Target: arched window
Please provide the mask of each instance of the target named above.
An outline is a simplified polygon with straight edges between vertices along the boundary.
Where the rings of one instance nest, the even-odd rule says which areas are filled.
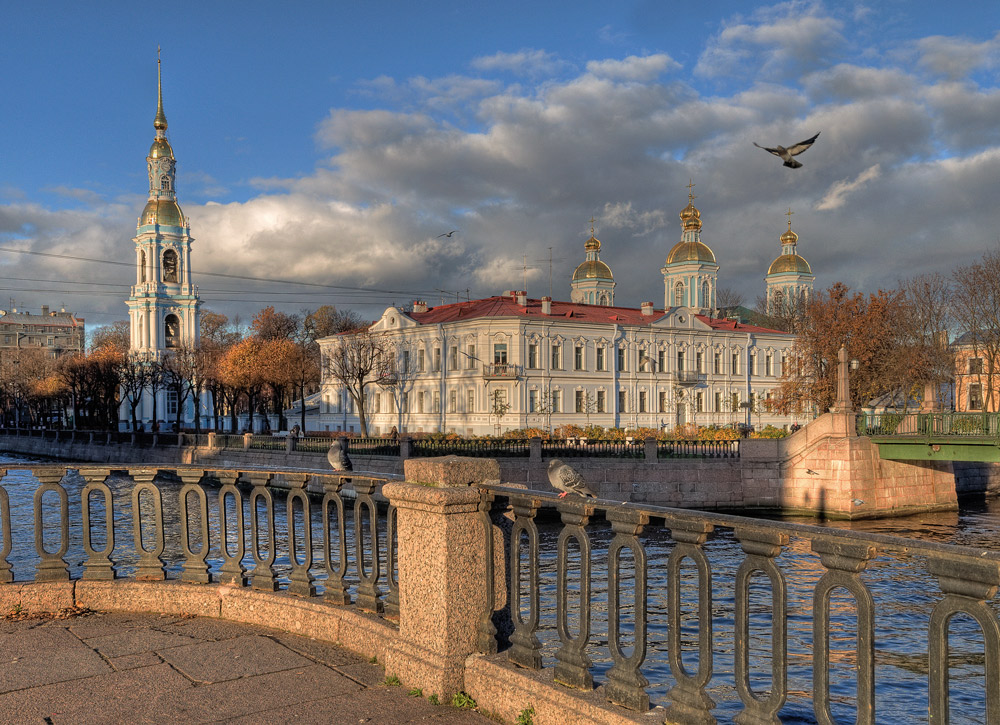
[[[146,254],[144,250],[140,252],[140,282],[144,284],[147,280],[146,263]]]
[[[710,284],[706,279],[702,284],[702,292],[701,307],[711,307],[710,292]]]
[[[675,285],[674,290],[674,306],[684,306],[684,287],[683,282],[678,281]]]
[[[160,178],[160,185],[162,191],[170,191],[170,181],[168,175],[162,175]]]
[[[599,300],[599,304],[603,306],[610,306],[610,301],[609,296],[607,292],[602,292]]]
[[[777,289],[772,292],[772,312],[780,312],[783,306],[784,296],[782,290]]]
[[[176,348],[180,346],[180,325],[179,318],[173,314],[168,314],[165,319],[164,323],[165,343],[165,348]]]
[[[176,283],[179,281],[178,270],[178,258],[177,253],[173,250],[168,249],[163,254],[162,262],[163,280],[166,283]]]

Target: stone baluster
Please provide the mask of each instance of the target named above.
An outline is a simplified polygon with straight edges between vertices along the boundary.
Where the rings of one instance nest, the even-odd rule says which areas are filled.
[[[949,705],[949,642],[948,631],[951,619],[957,614],[965,614],[978,624],[983,634],[984,645],[985,723],[1000,723],[1000,694],[997,683],[1000,683],[1000,624],[994,611],[986,602],[994,598],[1000,585],[1000,562],[948,555],[928,557],[928,569],[937,579],[944,596],[933,608],[929,625],[929,722],[933,725],[944,725],[952,720]]]
[[[184,483],[179,494],[179,505],[181,529],[181,545],[185,557],[180,580],[193,583],[207,583],[211,581],[207,559],[210,546],[207,495],[200,483],[205,477],[206,471],[191,469],[180,469],[177,473]],[[196,499],[199,529],[200,549],[196,552],[191,546],[190,497],[193,493]]]
[[[115,579],[116,575],[110,556],[115,546],[114,512],[112,491],[106,482],[111,475],[111,469],[89,468],[80,468],[79,473],[88,481],[81,493],[82,534],[84,551],[87,555],[82,576],[84,580],[106,581]],[[104,501],[105,535],[104,547],[101,551],[94,548],[92,539],[91,510],[91,498],[94,493],[102,494]]]
[[[251,551],[256,567],[250,572],[252,588],[267,591],[276,591],[278,587],[275,575],[274,564],[276,556],[274,501],[268,486],[273,477],[272,473],[253,471],[245,474],[254,485],[250,495],[251,527]],[[265,522],[261,527],[259,505],[263,501]],[[266,540],[262,542],[262,528],[266,528]],[[266,555],[262,553],[262,546],[266,551]]]
[[[831,592],[840,586],[854,597],[857,609],[857,638],[856,642],[857,660],[857,725],[870,725],[875,722],[874,674],[874,603],[870,592],[859,576],[876,553],[876,547],[854,541],[839,540],[833,537],[814,538],[811,545],[827,570],[816,584],[813,597],[813,688],[814,712],[819,725],[833,725],[834,721],[830,708],[829,676],[830,670],[830,608]]]
[[[485,560],[485,580],[486,586],[485,601],[478,628],[478,650],[483,653],[494,654],[498,651],[497,640],[497,630],[493,620],[496,603],[496,589],[495,542],[493,521],[491,515],[495,496],[489,489],[481,489],[479,508],[480,520],[483,528]]]
[[[245,555],[245,538],[243,497],[236,485],[239,475],[236,471],[213,471],[214,477],[222,484],[219,493],[220,552],[223,560],[219,576],[220,583],[246,586],[248,578],[242,561]],[[228,497],[233,503],[234,526],[231,524],[229,510],[226,502]],[[230,528],[235,529],[234,548],[230,548]]]
[[[398,513],[396,507],[390,504],[387,509],[386,516],[386,576],[388,584],[388,592],[385,599],[384,612],[387,617],[399,617],[398,559],[397,555],[398,543],[397,535],[398,527]]]
[[[291,487],[286,500],[286,516],[288,531],[289,559],[292,568],[289,578],[288,593],[300,596],[316,596],[315,578],[309,571],[312,565],[312,534],[310,501],[304,485],[311,479],[311,474],[287,473],[283,476]],[[302,515],[301,550],[298,542],[299,536],[295,513],[296,502],[301,507]]]
[[[135,483],[132,489],[132,507],[134,544],[136,553],[139,557],[136,568],[136,580],[165,580],[164,563],[162,559],[165,543],[163,520],[162,498],[158,487],[153,484],[157,471],[149,469],[129,470],[130,476]],[[141,506],[144,492],[150,501],[153,531],[153,548],[146,549],[143,540],[149,514],[144,515]]]
[[[511,533],[510,558],[510,586],[509,593],[510,609],[514,627],[507,658],[513,663],[529,669],[541,669],[541,644],[536,634],[539,625],[540,605],[538,547],[538,531],[534,519],[540,505],[540,500],[529,496],[514,496],[512,502],[515,518]],[[524,579],[522,560],[522,533],[527,538],[527,583],[528,615],[526,619],[522,615],[522,586]]]
[[[68,581],[70,577],[67,563],[63,559],[68,549],[69,541],[69,525],[68,494],[60,483],[65,473],[65,469],[33,469],[33,475],[41,482],[34,494],[34,538],[36,551],[41,559],[36,572],[36,581]],[[52,553],[45,549],[43,522],[43,495],[52,491],[58,496],[60,537],[59,548]]]
[[[609,648],[613,662],[606,687],[606,696],[609,701],[643,713],[649,709],[649,697],[645,690],[649,682],[639,671],[646,655],[647,609],[647,555],[638,537],[649,521],[648,515],[641,511],[614,507],[605,513],[615,535],[608,547],[608,612]],[[623,571],[622,552],[627,549],[632,555],[634,571],[633,602],[633,627],[629,630],[623,628],[621,619],[622,609],[621,603]],[[632,652],[627,658],[624,654],[624,640],[630,633],[633,641]]]
[[[352,482],[356,495],[354,506],[354,532],[356,547],[356,559],[359,581],[356,600],[361,609],[381,614],[384,608],[378,583],[380,574],[379,543],[377,520],[377,507],[372,495],[377,487],[374,479],[353,477]],[[366,554],[366,539],[370,539],[370,568]],[[368,524],[369,538],[364,533],[364,523]]]
[[[735,535],[746,555],[737,572],[735,586],[735,675],[737,692],[746,708],[733,719],[740,725],[781,725],[777,713],[785,703],[787,696],[787,603],[786,580],[774,560],[788,542],[788,535],[779,531],[747,526],[736,528]],[[761,699],[753,692],[750,682],[750,587],[753,574],[758,571],[767,576],[771,589],[771,683],[769,696]]]
[[[0,485],[0,529],[2,529],[2,539],[0,539],[0,583],[9,583],[13,581],[13,576],[8,558],[12,550],[11,517],[9,495],[4,487]],[[6,475],[6,469],[0,469],[0,480]]]
[[[338,475],[327,475],[322,479],[325,493],[322,503],[323,536],[324,546],[324,557],[327,575],[325,586],[324,599],[329,602],[342,605],[350,604],[351,600],[345,580],[347,569],[347,559],[344,502],[340,493],[345,479]],[[333,546],[330,515],[332,510],[336,510],[337,526],[337,564],[334,568]]]
[[[593,690],[593,677],[590,670],[592,663],[585,651],[590,637],[591,611],[591,543],[585,529],[593,513],[593,506],[574,500],[563,499],[557,503],[563,526],[557,541],[557,625],[561,646],[556,655],[557,662],[554,673],[555,680],[566,685],[586,690]],[[569,540],[575,540],[579,548],[579,610],[578,614],[579,630],[575,637],[570,633],[569,612]]]

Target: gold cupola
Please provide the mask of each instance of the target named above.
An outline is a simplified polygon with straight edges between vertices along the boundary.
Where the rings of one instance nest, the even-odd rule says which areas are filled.
[[[613,295],[616,284],[609,266],[598,258],[602,243],[595,237],[593,224],[595,220],[591,218],[590,236],[585,243],[585,259],[576,269],[571,280],[571,302],[601,305],[613,305]]]
[[[693,181],[688,181],[688,203],[679,214],[682,230],[681,239],[671,248],[661,269],[664,281],[664,307],[687,307],[709,315],[715,306],[717,279],[719,266],[712,250],[699,239],[702,229],[701,212],[694,206]]]
[[[694,206],[693,201],[696,198],[691,191],[694,186],[693,182],[689,182],[689,204],[679,213],[682,229],[682,239],[669,252],[666,259],[667,265],[685,262],[703,262],[715,264],[716,259],[711,249],[700,241],[700,232],[702,228],[701,212]]]
[[[782,253],[771,264],[765,277],[766,297],[769,314],[783,314],[800,309],[811,298],[815,277],[808,262],[797,251],[797,244],[799,237],[791,228],[791,217],[793,213],[790,208],[786,214],[788,218],[787,228],[779,237],[782,247]]]
[[[786,231],[779,236],[782,247],[782,254],[773,261],[768,270],[768,275],[786,273],[796,273],[808,275],[812,274],[810,265],[797,251],[798,235],[792,230],[790,218],[793,213],[790,208],[786,214],[788,218],[788,226]]]
[[[158,48],[157,69],[157,110],[154,119],[155,136],[147,158],[147,167],[149,179],[149,196],[148,201],[139,218],[139,226],[158,225],[177,227],[185,227],[185,218],[176,200],[175,177],[176,163],[172,148],[166,136],[167,121],[163,108],[162,75]]]

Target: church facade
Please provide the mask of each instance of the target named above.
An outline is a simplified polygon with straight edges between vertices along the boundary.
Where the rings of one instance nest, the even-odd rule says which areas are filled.
[[[157,362],[178,350],[195,350],[199,341],[201,302],[192,281],[190,226],[177,201],[176,184],[176,160],[167,135],[167,121],[163,108],[162,77],[158,58],[158,101],[154,124],[154,138],[146,160],[149,185],[148,200],[138,219],[134,246],[136,274],[127,303],[129,312],[131,353],[137,361]],[[161,422],[170,422],[176,419],[179,402],[175,393],[165,390],[146,390],[137,414],[147,430]],[[187,399],[181,417],[187,423],[193,422],[196,410],[204,402]],[[123,421],[131,417],[123,413]]]
[[[390,306],[369,329],[392,351],[396,366],[368,389],[366,409],[370,435],[385,434],[395,427],[398,432],[453,432],[466,435],[495,434],[504,430],[533,427],[551,430],[563,425],[666,429],[685,424],[718,425],[788,426],[807,416],[783,416],[770,412],[767,402],[778,385],[794,339],[790,334],[713,316],[719,266],[711,249],[701,240],[702,220],[689,192],[689,204],[680,214],[682,238],[670,249],[663,267],[664,308],[645,301],[638,309],[614,306],[614,282],[610,267],[599,259],[600,243],[592,234],[585,244],[586,260],[573,272],[571,302],[528,298],[524,291],[509,291],[495,297],[432,307],[417,301],[410,310]],[[353,402],[338,381],[324,371],[321,402],[313,426],[320,430],[359,432],[359,421]],[[337,335],[319,341],[325,360],[337,345],[351,344],[349,335]]]

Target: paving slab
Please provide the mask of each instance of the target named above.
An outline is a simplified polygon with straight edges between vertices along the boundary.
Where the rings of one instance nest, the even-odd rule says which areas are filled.
[[[211,619],[169,616],[82,612],[77,616],[24,619],[0,619],[0,723],[39,723],[83,725],[110,723],[207,723],[211,722],[368,724],[485,725],[491,721],[477,712],[433,705],[421,697],[408,697],[405,688],[386,686],[383,668],[330,643],[262,628]]]

